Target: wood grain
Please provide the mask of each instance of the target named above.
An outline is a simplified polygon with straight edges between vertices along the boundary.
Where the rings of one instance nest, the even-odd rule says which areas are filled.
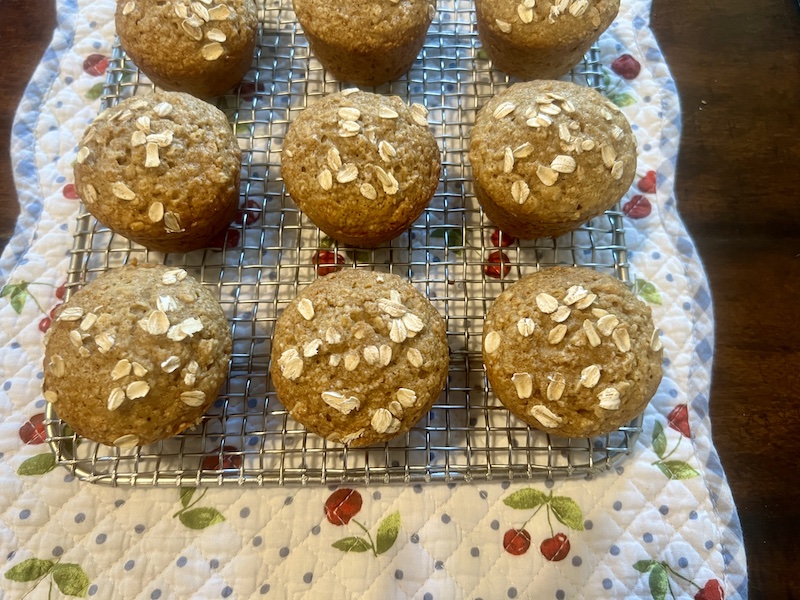
[[[800,490],[795,475],[800,448],[800,318],[800,192],[800,17],[795,0],[736,0],[700,2],[693,0],[653,0],[652,25],[678,86],[683,108],[683,128],[676,184],[677,204],[706,268],[714,302],[716,342],[710,407],[714,438],[739,508],[748,556],[751,598],[800,598],[800,520]],[[7,154],[11,121],[21,94],[51,37],[55,22],[53,0],[4,0],[0,5],[0,55],[7,58],[0,81],[0,247],[4,246],[12,232],[18,208]]]

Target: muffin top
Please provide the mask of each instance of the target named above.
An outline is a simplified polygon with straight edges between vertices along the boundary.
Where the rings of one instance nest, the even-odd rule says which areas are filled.
[[[167,236],[185,233],[191,236],[193,228],[221,218],[226,214],[232,197],[238,198],[238,189],[241,152],[226,116],[217,108],[188,94],[176,92],[157,92],[149,95],[131,97],[102,112],[87,129],[80,143],[74,170],[77,191],[89,210],[100,222],[146,246],[158,248],[158,242]]]
[[[562,81],[538,80],[514,84],[487,102],[480,110],[471,133],[469,156],[475,181],[506,214],[523,223],[529,223],[543,233],[551,225],[584,222],[613,206],[630,187],[636,171],[636,141],[628,121],[615,105],[594,89]]]
[[[373,246],[399,235],[425,208],[436,190],[441,164],[440,151],[427,123],[427,109],[420,104],[408,105],[396,96],[388,97],[352,89],[324,97],[305,110],[291,123],[285,138],[281,170],[289,193],[302,211],[319,227],[334,239],[356,245]]]
[[[606,433],[626,424],[641,412],[654,394],[662,377],[662,349],[658,330],[654,328],[649,307],[642,302],[617,278],[582,267],[553,267],[529,275],[508,287],[490,308],[483,328],[483,358],[492,388],[503,404],[529,425],[556,435],[582,437]]]
[[[115,17],[116,30],[123,48],[145,69],[158,65],[158,72],[163,76],[192,78],[207,72],[210,63],[225,62],[232,56],[237,58],[243,51],[250,55],[257,28],[257,10],[253,0],[118,0]]]
[[[395,275],[349,269],[320,278],[302,291],[278,318],[273,336],[270,374],[279,398],[295,418],[312,431],[330,440],[353,446],[364,446],[388,440],[411,428],[431,406],[442,390],[448,373],[449,356],[444,321],[429,301],[407,281]]]
[[[436,14],[436,0],[377,0],[366,2],[362,0],[344,0],[334,3],[324,0],[293,0],[294,9],[298,19],[306,31],[330,43],[345,47],[352,51],[368,53],[376,49],[388,48],[405,45],[408,34],[418,29],[422,22],[427,29]]]
[[[44,397],[54,404],[57,414],[82,436],[104,444],[129,447],[167,438],[196,423],[216,397],[227,375],[231,349],[231,336],[226,318],[219,304],[208,291],[182,269],[147,264],[125,266],[106,272],[74,294],[60,309],[45,337]]]
[[[619,0],[476,0],[476,12],[483,25],[499,36],[507,37],[512,45],[537,47],[538,46],[561,45],[567,41],[580,39],[599,29],[605,30],[616,16],[619,10]]]

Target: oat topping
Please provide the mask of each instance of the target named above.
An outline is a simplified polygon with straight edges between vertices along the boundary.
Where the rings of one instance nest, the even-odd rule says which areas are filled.
[[[201,390],[191,390],[182,392],[180,396],[180,400],[185,404],[190,407],[197,407],[201,406],[205,403],[206,399],[206,394]]]
[[[317,338],[310,341],[306,343],[303,347],[303,357],[309,358],[317,355],[322,344],[322,340]]]
[[[160,202],[156,201],[151,204],[148,210],[148,217],[151,222],[155,223],[159,222],[163,219],[164,215],[164,205]]]
[[[530,189],[528,185],[525,181],[521,180],[517,180],[512,184],[511,191],[512,199],[516,201],[520,205],[526,202],[530,195]]]
[[[83,164],[86,159],[90,153],[89,147],[83,146],[79,150],[76,156],[76,160],[79,164]]]
[[[511,114],[516,110],[516,106],[514,103],[505,101],[507,102],[503,102],[496,107],[493,113],[493,117],[498,120],[499,120]]]
[[[651,335],[650,346],[651,350],[656,352],[662,349],[663,347],[660,337],[660,330],[656,328]]]
[[[498,28],[504,33],[510,33],[512,29],[512,28],[511,24],[505,21],[496,18],[495,22]]]
[[[378,348],[374,345],[370,345],[363,348],[363,356],[365,361],[370,365],[374,365],[380,361],[380,352]]]
[[[121,388],[118,387],[111,390],[107,403],[107,408],[109,411],[113,411],[120,407],[126,398],[125,391]]]
[[[554,185],[557,181],[558,177],[558,173],[550,167],[543,165],[539,164],[537,167],[536,174],[541,183],[549,187]]]
[[[383,408],[378,408],[373,415],[371,419],[371,425],[378,434],[388,433],[391,425],[394,418],[388,410]]]
[[[510,147],[506,147],[504,152],[503,171],[504,173],[508,174],[512,172],[514,167],[515,161],[513,151]]]
[[[131,1],[128,1],[123,7],[122,12],[123,16],[126,16],[132,13],[135,8],[135,2]]]
[[[278,360],[278,364],[282,375],[287,379],[294,381],[302,374],[304,364],[302,359],[296,349],[292,348],[287,350],[282,353]]]
[[[348,371],[354,371],[358,366],[360,362],[360,357],[356,352],[350,352],[345,355],[344,362],[345,369]]]
[[[394,109],[387,107],[381,107],[378,113],[379,117],[386,119],[396,119],[400,116]]]
[[[125,183],[121,182],[114,182],[111,187],[112,194],[119,199],[123,200],[128,201],[135,199],[136,195]]]
[[[561,423],[563,419],[555,414],[549,409],[542,405],[535,405],[529,410],[529,414],[535,418],[541,425],[547,428],[555,428]]]
[[[576,162],[573,157],[566,155],[558,155],[552,160],[550,168],[559,173],[568,174],[574,172],[576,168]]]
[[[566,385],[565,377],[560,373],[554,373],[548,376],[549,383],[546,391],[547,399],[551,401],[556,401],[560,399],[564,392]]]
[[[601,374],[601,369],[599,365],[594,364],[584,368],[581,372],[580,383],[582,386],[590,389],[596,386],[599,381]]]
[[[417,400],[417,395],[415,391],[407,388],[399,388],[396,394],[396,399],[404,408],[408,408],[412,407],[416,404]]]
[[[570,316],[571,312],[570,308],[562,305],[558,307],[558,309],[549,316],[554,322],[561,323],[566,320]]]
[[[132,367],[131,363],[126,359],[121,359],[115,365],[111,372],[111,377],[112,381],[116,381],[122,378],[127,376],[131,373]]]
[[[129,399],[136,399],[144,397],[148,394],[150,390],[150,386],[146,382],[142,381],[135,381],[127,386],[125,393]]]
[[[115,337],[105,332],[95,336],[94,340],[101,354],[108,352],[112,348],[115,343]]]
[[[379,347],[379,361],[381,366],[388,366],[391,361],[393,352],[391,346],[384,344]]]
[[[51,371],[56,377],[60,377],[64,376],[66,372],[66,368],[64,359],[60,355],[56,354],[51,358],[49,366]]]
[[[180,367],[181,362],[179,357],[172,355],[162,362],[161,361],[160,365],[163,371],[167,373],[171,373]]]
[[[589,343],[592,347],[596,347],[601,344],[601,340],[596,330],[594,324],[590,320],[586,319],[583,323],[582,327],[587,337]]]
[[[346,415],[360,408],[360,400],[354,396],[346,397],[341,393],[334,391],[326,391],[321,394],[321,398],[325,403],[341,413]]]
[[[166,231],[172,233],[179,233],[185,231],[180,225],[179,216],[172,212],[165,212],[163,219]]]
[[[377,199],[377,192],[373,185],[365,182],[360,185],[359,191],[361,195],[369,200],[373,200]]]
[[[611,410],[617,410],[620,406],[620,393],[616,388],[610,387],[600,392],[597,396],[599,400],[599,406],[604,409]]]
[[[328,327],[325,333],[325,341],[329,344],[339,344],[342,340],[341,334],[333,327]]]
[[[575,307],[579,309],[583,310],[589,307],[594,302],[597,297],[596,294],[591,293],[587,295],[587,296],[575,303]]]
[[[317,180],[321,188],[325,191],[331,191],[333,184],[333,178],[332,174],[330,170],[325,167],[320,173],[317,178]]]
[[[58,320],[63,321],[75,321],[79,320],[83,317],[84,313],[83,308],[78,306],[65,308],[58,317]]]
[[[558,309],[559,305],[558,301],[552,295],[545,293],[541,293],[536,296],[535,301],[539,310],[545,314],[549,314],[554,312]]]
[[[535,328],[535,322],[530,318],[526,317],[520,319],[517,323],[517,328],[519,333],[524,337],[528,337],[534,332]]]
[[[419,125],[426,127],[429,125],[427,120],[428,112],[427,108],[423,105],[419,103],[413,103],[411,106],[411,115],[413,120]]]
[[[606,337],[612,334],[612,333],[619,324],[619,319],[615,315],[611,314],[607,314],[599,318],[597,322],[597,328],[600,333]]]
[[[307,298],[302,298],[298,303],[297,307],[298,311],[305,320],[309,321],[313,319],[315,314],[313,303]]]
[[[611,335],[612,340],[620,352],[626,352],[630,351],[631,347],[630,337],[627,328],[621,327],[614,330]]]
[[[120,437],[113,441],[113,445],[120,448],[131,448],[135,447],[139,445],[139,437],[133,434],[128,434]]]
[[[567,326],[563,324],[559,324],[550,330],[548,335],[548,339],[549,343],[554,345],[560,343],[564,338],[568,330]]]
[[[46,400],[52,404],[56,404],[58,400],[58,396],[57,392],[50,390],[46,390],[43,395],[44,395],[45,400]]]
[[[498,350],[501,342],[501,338],[500,334],[496,331],[490,331],[486,336],[484,342],[484,349],[488,354],[492,354]]]
[[[517,395],[521,399],[526,399],[531,397],[533,389],[532,384],[532,376],[528,373],[514,373],[512,377],[512,382],[515,387]]]
[[[187,272],[183,269],[175,269],[164,272],[162,276],[162,282],[166,285],[172,285],[184,280],[188,276]]]

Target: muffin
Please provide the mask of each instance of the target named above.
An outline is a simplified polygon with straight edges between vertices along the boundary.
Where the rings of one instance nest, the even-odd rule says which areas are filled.
[[[305,110],[290,124],[284,142],[281,168],[287,191],[301,210],[326,234],[343,243],[364,247],[373,247],[400,235],[422,213],[435,193],[441,167],[441,156],[435,139],[428,126],[426,109],[420,104],[409,106],[397,97],[388,97],[351,89],[324,97]]]
[[[612,276],[581,267],[553,267],[531,274],[508,287],[497,299],[488,312],[483,329],[483,358],[489,382],[497,397],[512,413],[532,427],[556,435],[568,437],[588,437],[608,433],[628,423],[643,411],[657,389],[662,377],[662,347],[658,330],[654,328],[649,307],[635,297],[625,284]]]
[[[477,29],[483,46],[496,68],[510,75],[523,79],[551,79],[561,77],[580,61],[591,46],[608,27],[617,15],[620,5],[619,0],[475,0]]]
[[[159,92],[149,95],[129,98],[102,112],[86,131],[80,143],[74,168],[76,190],[89,211],[102,223],[114,231],[150,249],[168,252],[185,252],[207,246],[217,234],[225,230],[236,215],[238,207],[241,152],[226,116],[220,110],[188,94],[173,92]]]
[[[636,172],[636,140],[625,117],[613,103],[593,89],[562,81],[534,81],[515,84],[494,97],[479,110],[470,138],[469,157],[473,172],[474,191],[486,215],[500,229],[518,238],[527,239],[563,235],[612,207],[629,189]]]
[[[360,85],[378,85],[395,79],[409,70],[424,43],[427,31],[436,13],[436,0],[344,0],[334,3],[324,0],[294,0],[294,9],[312,51],[325,68],[340,80]]]
[[[130,58],[156,85],[168,90],[186,92],[202,98],[221,95],[238,83],[248,71],[253,59],[258,23],[256,6],[253,0],[118,0],[114,21],[120,44]]]
[[[278,397],[294,418],[311,431],[331,441],[355,447],[384,442],[409,430],[429,409],[444,387],[448,371],[449,357],[444,321],[428,300],[405,280],[395,275],[350,269],[322,277],[303,290],[278,318],[272,340],[270,374]]]
[[[133,447],[168,438],[199,422],[203,414],[216,398],[226,378],[231,352],[231,336],[226,318],[219,304],[208,291],[182,269],[149,264],[132,264],[106,272],[74,294],[60,309],[45,337],[44,397],[53,404],[58,415],[80,435],[100,443],[122,447]]]

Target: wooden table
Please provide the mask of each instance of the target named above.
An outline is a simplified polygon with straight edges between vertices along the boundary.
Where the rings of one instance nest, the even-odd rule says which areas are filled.
[[[796,475],[800,444],[800,190],[800,12],[793,0],[705,2],[690,0],[653,0],[652,24],[678,85],[683,109],[683,129],[676,188],[679,209],[704,261],[713,294],[716,329],[716,345],[711,400],[712,432],[739,509],[748,557],[751,598],[800,598],[800,489]],[[4,0],[0,6],[0,56],[5,57],[0,84],[0,249],[12,234],[18,206],[8,158],[8,142],[13,114],[25,86],[49,41],[55,24],[53,0]]]

